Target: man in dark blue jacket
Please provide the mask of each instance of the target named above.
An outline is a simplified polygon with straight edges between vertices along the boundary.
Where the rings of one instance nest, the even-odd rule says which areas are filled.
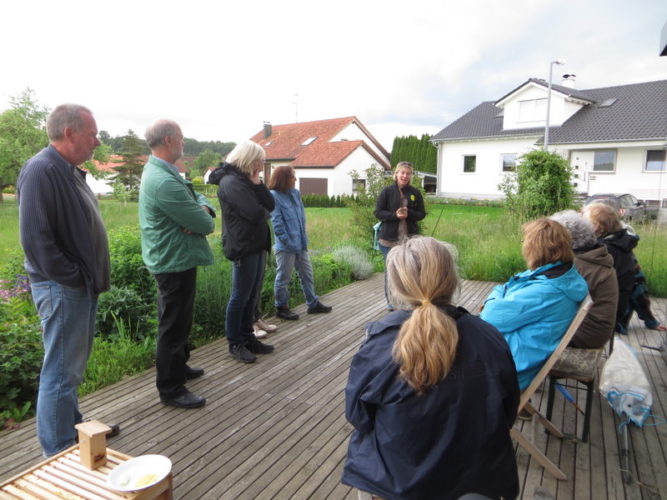
[[[19,175],[17,186],[20,237],[25,255],[25,266],[30,278],[32,296],[42,323],[45,355],[40,376],[37,406],[37,432],[45,456],[51,456],[74,444],[76,436],[75,425],[83,420],[78,405],[77,390],[83,376],[93,343],[98,295],[109,289],[110,269],[107,236],[94,194],[85,182],[85,172],[77,167],[91,158],[95,149],[100,143],[97,138],[97,126],[90,110],[80,105],[66,104],[57,107],[48,118],[46,130],[51,144],[25,163]]]

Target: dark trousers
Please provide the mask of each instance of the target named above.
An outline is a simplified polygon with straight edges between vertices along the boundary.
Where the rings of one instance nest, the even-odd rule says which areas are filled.
[[[156,385],[161,397],[170,398],[178,396],[185,391],[185,367],[189,356],[188,339],[192,324],[197,271],[195,267],[182,272],[158,274],[154,275],[158,288],[158,332],[156,362]]]
[[[253,324],[255,320],[255,301],[259,282],[264,273],[265,252],[261,251],[250,255],[244,256],[232,263],[232,287],[229,301],[227,305],[225,324],[225,334],[230,347],[234,345],[245,344],[255,338],[253,332]]]
[[[261,255],[259,266],[260,264],[261,273],[257,283],[257,287],[255,293],[254,308],[254,312],[253,323],[261,318],[260,301],[261,303],[261,294],[263,286],[265,271],[266,261],[268,252],[263,251],[259,254]]]

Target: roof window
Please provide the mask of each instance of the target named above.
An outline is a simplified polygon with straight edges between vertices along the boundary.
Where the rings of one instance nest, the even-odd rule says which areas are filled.
[[[316,135],[305,140],[301,145],[303,146],[307,146],[314,142],[317,138]]]
[[[617,100],[617,98],[610,98],[606,99],[602,102],[598,104],[598,108],[611,107]]]

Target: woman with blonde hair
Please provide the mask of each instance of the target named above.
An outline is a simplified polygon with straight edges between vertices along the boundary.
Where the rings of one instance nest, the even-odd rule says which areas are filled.
[[[433,238],[416,236],[391,249],[386,260],[390,290],[409,310],[396,311],[369,325],[361,349],[352,360],[346,392],[346,417],[354,427],[350,440],[342,482],[360,490],[360,497],[365,494],[392,499],[455,499],[467,493],[476,493],[492,497],[515,498],[518,492],[517,470],[509,430],[515,420],[519,397],[516,371],[508,348],[496,328],[450,303],[459,284],[454,259],[446,246]]]
[[[209,183],[219,184],[218,197],[223,215],[223,226],[222,243],[225,256],[232,261],[232,280],[230,298],[226,308],[225,333],[228,342],[230,356],[243,363],[251,363],[256,361],[256,354],[267,354],[275,350],[273,346],[260,342],[254,334],[253,324],[255,320],[256,300],[264,274],[265,254],[271,250],[271,237],[268,221],[275,204],[272,196],[261,180],[260,175],[264,167],[265,153],[261,146],[251,141],[245,141],[238,144],[229,154],[226,160],[210,176]]]
[[[495,287],[485,302],[481,318],[498,328],[509,345],[517,368],[520,389],[526,389],[546,360],[556,348],[576,313],[581,302],[588,293],[588,285],[573,264],[574,258],[569,231],[558,222],[544,218],[524,224],[522,253],[528,266],[527,270],[512,277],[507,283]]]
[[[374,216],[382,222],[378,237],[379,247],[386,261],[387,255],[391,248],[401,243],[408,237],[419,234],[419,223],[426,215],[423,197],[420,190],[410,184],[413,173],[413,164],[404,160],[396,165],[393,176],[395,182],[383,189],[377,198]],[[388,310],[393,310],[393,306],[388,292],[387,277],[385,272],[385,295]]]

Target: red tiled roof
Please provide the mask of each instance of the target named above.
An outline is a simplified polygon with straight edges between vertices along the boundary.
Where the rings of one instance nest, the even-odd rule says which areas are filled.
[[[359,121],[355,116],[340,118],[271,126],[271,133],[270,137],[264,137],[264,129],[254,135],[251,140],[259,144],[265,149],[267,161],[284,160],[292,160],[290,165],[296,167],[335,167],[361,145],[385,168],[389,168],[387,160],[390,156],[381,145]],[[366,135],[370,141],[386,156],[385,160],[362,140],[340,141],[330,142],[335,136],[352,123],[357,125]],[[309,144],[303,146],[304,142],[313,137],[317,138]]]
[[[96,160],[92,160],[98,170],[110,173],[114,172],[116,166],[122,159],[121,155],[114,154],[109,156],[109,161],[105,163]],[[178,160],[177,160],[175,164],[178,168],[180,172],[184,173],[188,171],[188,167],[186,167],[185,162],[187,162],[191,167],[197,156],[185,156]],[[141,158],[145,164],[148,160],[148,155],[142,155]]]

